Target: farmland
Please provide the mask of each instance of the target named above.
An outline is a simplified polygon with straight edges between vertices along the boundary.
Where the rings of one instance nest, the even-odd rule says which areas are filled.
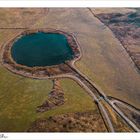
[[[51,9],[23,9],[4,9],[0,9],[0,20],[2,21],[0,24],[0,54],[1,58],[5,45],[10,39],[15,37],[18,33],[28,29],[36,29],[40,28],[47,29],[55,29],[64,31],[72,34],[76,39],[81,51],[81,56],[79,60],[74,63],[75,72],[72,68],[72,75],[59,77],[58,80],[63,91],[65,100],[63,105],[57,106],[52,109],[39,113],[36,111],[38,106],[42,105],[49,98],[53,85],[52,79],[39,79],[31,78],[16,74],[7,69],[2,63],[2,58],[0,65],[0,78],[1,76],[0,89],[0,131],[6,132],[45,131],[52,131],[52,128],[57,131],[84,131],[97,132],[114,131],[113,129],[109,129],[112,125],[106,121],[106,116],[103,115],[104,109],[99,109],[99,107],[93,99],[93,93],[103,91],[107,98],[103,98],[101,105],[105,106],[104,101],[111,104],[113,108],[114,106],[115,99],[125,102],[137,109],[140,108],[139,98],[140,100],[140,76],[138,71],[137,71],[134,63],[123,46],[110,29],[95,16],[96,14],[105,13],[105,9],[94,9],[80,8],[74,9],[70,8],[64,9],[59,9],[55,8]],[[115,127],[122,127],[122,129],[115,128],[115,131],[133,131],[123,119],[115,115],[112,109],[111,114],[114,119],[120,121],[120,125]],[[85,124],[81,124],[83,120],[88,123],[92,120],[97,122],[96,124],[92,129],[90,125],[86,127]],[[58,126],[52,121],[47,121],[56,119],[56,123],[61,124],[58,120],[62,120],[64,128],[55,128]],[[135,9],[122,9],[121,13],[135,12]],[[65,124],[65,122],[70,120],[73,120],[70,126]],[[92,81],[100,90],[93,89]],[[73,129],[74,123],[79,129],[79,125],[81,126],[80,130],[76,129]],[[79,113],[81,121],[77,121],[77,113]],[[113,13],[114,11],[110,9],[106,12]],[[46,128],[45,124],[49,124],[51,126]],[[64,119],[65,114],[69,119]],[[109,101],[108,97],[114,98]],[[92,96],[88,93],[92,91]],[[103,129],[99,129],[101,124]],[[82,74],[78,74],[79,70]],[[76,78],[72,78],[73,74]],[[40,122],[44,122],[42,126]],[[78,82],[77,78],[81,79]],[[86,119],[90,116],[91,119]]]

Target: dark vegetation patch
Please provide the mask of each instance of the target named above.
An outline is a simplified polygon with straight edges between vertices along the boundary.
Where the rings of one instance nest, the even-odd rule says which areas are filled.
[[[39,119],[34,122],[33,123],[29,129],[28,132],[106,132],[107,130],[101,117],[99,113],[97,110],[95,111],[86,112],[80,113],[73,113],[61,115],[53,116],[55,117],[50,117],[46,119]]]
[[[124,114],[126,115],[130,120],[136,124],[136,126],[140,128],[140,113],[138,113],[138,110],[137,110],[134,108],[130,106],[130,108],[127,108],[126,106],[123,106],[124,105],[118,104],[117,102],[116,104],[122,112],[123,111]],[[131,108],[131,109],[130,109]]]
[[[65,101],[64,97],[64,93],[62,89],[58,80],[56,79],[54,80],[53,81],[53,88],[51,92],[49,94],[48,100],[45,101],[42,105],[37,107],[37,112],[44,112],[52,109],[57,107],[58,106],[63,105]]]
[[[132,115],[132,117],[135,121],[135,123],[136,121],[139,126],[140,128],[140,116],[134,113],[130,114]]]
[[[136,12],[124,13],[126,14],[114,13],[98,14],[96,15],[102,22],[108,26],[123,45],[126,50],[138,68],[140,69],[140,47],[139,49],[140,43],[140,13],[138,9]]]
[[[123,14],[119,13],[115,13],[103,14],[97,14],[97,15],[104,23],[109,25],[110,24],[117,24],[115,25],[120,24],[128,25],[131,24],[137,26],[135,27],[140,27],[140,13],[138,12],[134,12],[130,13]]]

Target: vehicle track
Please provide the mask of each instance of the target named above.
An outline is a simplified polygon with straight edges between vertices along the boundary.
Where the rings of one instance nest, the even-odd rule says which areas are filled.
[[[88,87],[91,92],[91,94],[94,94],[94,96],[92,96],[97,104],[98,104],[99,107],[100,105],[100,109],[101,107],[104,115],[105,115],[105,119],[106,118],[111,131],[113,132],[114,131],[113,126],[108,116],[108,115],[105,110],[103,106],[100,101],[100,100],[104,100],[109,106],[110,104],[111,109],[112,107],[114,111],[115,110],[121,117],[122,118],[127,122],[127,125],[128,123],[130,127],[131,126],[136,132],[140,132],[140,129],[128,118],[124,114],[114,103],[114,102],[109,99],[105,94],[96,87],[96,85],[92,83],[89,79],[78,70],[73,66],[70,66],[70,67],[73,71],[75,76],[78,78],[79,78],[80,81]]]
[[[72,64],[67,64],[71,69],[72,70],[72,74],[66,74],[58,76],[54,76],[54,78],[70,78],[76,81],[80,86],[86,90],[93,99],[100,109],[106,120],[107,124],[108,125],[111,132],[114,132],[115,131],[112,124],[110,119],[104,107],[100,101],[101,100],[105,101],[123,120],[135,131],[138,132],[140,132],[140,129],[128,118],[127,117],[114,103],[115,102],[111,101],[99,87],[91,81],[83,74],[74,66],[74,63],[70,63]]]

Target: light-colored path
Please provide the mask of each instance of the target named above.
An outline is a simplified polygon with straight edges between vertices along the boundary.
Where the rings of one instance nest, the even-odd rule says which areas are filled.
[[[112,100],[112,103],[115,104],[119,104],[126,107],[130,110],[139,115],[140,115],[140,112],[134,108],[130,106],[129,106],[126,104],[118,100],[114,100],[116,99]]]
[[[140,132],[140,129],[128,118],[127,117],[114,103],[114,102],[109,99],[108,98],[102,91],[102,90],[97,88],[99,87],[94,83],[91,81],[77,69],[74,68],[73,71],[74,69],[73,75],[66,74],[53,77],[56,78],[70,78],[74,80],[86,90],[97,104],[98,104],[100,111],[101,111],[103,116],[105,120],[106,123],[107,121],[107,126],[108,126],[110,131],[113,132],[115,131],[111,121],[104,107],[100,101],[101,100],[103,100],[110,105],[110,107],[114,109],[127,123],[129,126],[133,128],[136,132]]]
[[[100,101],[101,100],[103,100],[110,105],[110,107],[114,109],[127,123],[128,124],[132,127],[135,131],[140,132],[140,129],[128,118],[127,117],[114,103],[114,102],[109,99],[104,92],[100,89],[99,88],[96,84],[91,81],[77,69],[75,68],[74,68],[75,70],[75,74],[76,72],[75,76],[77,73],[77,76],[79,79],[82,84],[83,82],[83,85],[87,86],[88,89],[87,91],[89,92],[88,90],[90,90],[92,96],[95,101],[97,102],[100,109],[102,111],[105,118],[111,131],[113,132],[114,130],[113,126],[106,111],[104,107]],[[72,66],[74,67],[74,65]]]

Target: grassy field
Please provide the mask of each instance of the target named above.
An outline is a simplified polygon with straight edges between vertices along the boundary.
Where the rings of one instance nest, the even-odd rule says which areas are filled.
[[[38,118],[46,118],[54,115],[72,112],[81,112],[95,109],[95,106],[91,99],[74,81],[66,79],[62,80],[61,83],[65,94],[66,102],[64,105],[57,108],[44,113],[36,113],[36,110],[37,106],[41,105],[47,98],[50,91],[52,87],[52,83],[51,80],[35,80],[27,78],[22,77],[11,73],[1,66],[0,69],[0,75],[1,79],[0,86],[0,107],[1,105],[0,112],[0,131],[26,131],[32,122],[36,120]]]
[[[0,9],[0,18],[3,21],[0,23],[0,27],[16,27],[53,28],[63,30],[69,32],[74,33],[81,47],[83,55],[81,60],[76,63],[76,65],[79,69],[82,72],[86,75],[97,84],[101,87],[105,94],[113,96],[132,104],[137,107],[140,107],[140,101],[139,103],[140,94],[140,90],[139,85],[140,81],[140,77],[139,73],[135,70],[134,66],[127,54],[124,50],[122,46],[119,42],[114,36],[110,30],[95,17],[91,13],[88,9],[84,8],[76,9],[54,9],[44,10],[15,9],[11,16],[11,10],[7,9]],[[27,78],[22,77],[11,73],[1,66],[0,67],[0,75],[1,79],[0,86],[0,131],[26,131],[31,123],[38,118],[48,117],[52,115],[61,114],[69,112],[86,111],[91,110],[96,108],[91,99],[74,81],[66,79],[62,80],[61,83],[67,100],[64,105],[55,109],[44,113],[38,114],[36,112],[36,107],[44,102],[47,98],[47,96],[50,91],[52,87],[52,82],[48,80],[35,80]],[[1,45],[7,41],[17,33],[20,32],[17,30],[1,30],[0,39]],[[11,21],[14,19],[15,22]]]
[[[44,20],[46,15],[48,14],[48,9],[46,8],[40,8],[42,9],[37,8],[34,10],[35,9],[25,8],[21,8],[20,10],[17,8],[1,8],[0,11],[0,18],[1,24],[0,22],[0,27],[12,27],[16,28],[21,27],[27,27],[27,28],[31,27],[35,24],[39,22],[40,20]]]
[[[94,103],[93,102],[93,101],[83,89],[78,85],[77,84],[77,83],[72,80],[68,79],[62,79],[61,82],[62,87],[64,91],[65,95],[64,95],[66,100],[65,104],[53,110],[51,110],[41,115],[40,117],[55,115],[68,113],[73,112],[81,112],[93,110],[97,109]]]
[[[44,81],[38,80],[34,80],[17,76],[13,74],[1,67],[0,70],[0,75],[1,79],[0,86],[0,107],[1,105],[0,112],[0,131],[24,131],[28,127],[29,123],[36,119],[37,116],[36,111],[36,107],[42,103],[47,96],[52,86],[52,85],[51,81],[45,80]]]

